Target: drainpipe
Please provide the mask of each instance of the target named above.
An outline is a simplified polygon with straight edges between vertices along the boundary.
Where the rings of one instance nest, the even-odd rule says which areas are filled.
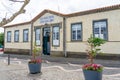
[[[4,26],[4,42],[3,49],[5,53],[5,45],[7,41],[6,40],[6,33],[5,35],[6,31],[6,28]]]
[[[30,48],[30,54],[28,55],[32,55],[33,45],[33,22],[31,22],[31,41],[30,46],[31,50]]]
[[[66,44],[66,17],[63,17],[63,52],[65,57],[67,57]]]

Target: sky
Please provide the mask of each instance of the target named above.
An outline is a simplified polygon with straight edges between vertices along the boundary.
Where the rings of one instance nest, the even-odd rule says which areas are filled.
[[[25,14],[21,14],[17,17],[10,23],[8,23],[8,25],[11,24],[19,23],[27,21],[29,21],[37,15],[42,11],[45,9],[49,9],[55,11],[66,14],[77,12],[93,9],[102,7],[109,6],[117,4],[120,4],[120,0],[30,0],[30,3],[25,7],[26,11],[26,13]],[[15,12],[19,10],[20,6],[24,3],[14,3],[8,0],[0,0],[0,22],[1,20],[1,19],[5,17],[8,18]],[[1,27],[0,30],[0,32],[3,32],[4,31]]]

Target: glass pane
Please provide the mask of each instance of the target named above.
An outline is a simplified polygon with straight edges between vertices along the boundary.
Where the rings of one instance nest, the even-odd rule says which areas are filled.
[[[36,40],[40,40],[40,29],[36,29]]]
[[[56,35],[56,40],[59,40],[59,32],[57,32]]]
[[[11,32],[7,32],[7,41],[11,41]]]
[[[59,31],[59,27],[55,26],[57,27],[53,27],[53,45],[59,45],[59,36],[60,38],[59,33],[60,35]]]
[[[77,30],[81,30],[81,25],[78,25],[76,26]]]
[[[107,33],[106,32],[106,28],[105,27],[101,27],[101,34]]]
[[[53,32],[53,40],[55,40],[55,32]]]
[[[94,34],[95,37],[98,38],[101,36],[98,34]]]
[[[77,23],[78,24],[73,24],[72,27],[72,40],[81,40],[81,35],[82,35],[81,31],[81,27],[82,27],[80,23],[79,24]]]
[[[76,26],[74,25],[72,25],[72,30],[76,30]]]
[[[76,40],[76,31],[72,31],[72,40]]]
[[[44,28],[44,36],[48,36],[46,35],[50,34],[50,28]]]
[[[26,41],[28,41],[28,33],[26,33]]]
[[[18,41],[19,39],[19,31],[15,31],[15,41]]]
[[[24,38],[23,36],[24,40],[24,41],[28,41],[28,30],[24,30]]]
[[[99,26],[98,28],[94,28],[94,34],[99,34]]]
[[[79,30],[77,30],[77,40],[81,40],[81,31]]]
[[[36,28],[35,33],[35,41],[36,39],[35,43],[36,41],[36,45],[40,45],[40,28]]]
[[[106,40],[107,38],[107,25],[106,21],[97,21],[99,22],[95,22],[94,25],[94,36],[97,37],[101,38]]]

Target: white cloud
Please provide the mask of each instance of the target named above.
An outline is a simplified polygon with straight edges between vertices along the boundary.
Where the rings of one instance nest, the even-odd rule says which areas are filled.
[[[108,6],[116,4],[120,4],[120,0],[31,0],[29,4],[27,5],[26,10],[27,10],[25,14],[22,14],[17,17],[16,18],[11,24],[16,23],[27,21],[31,20],[34,17],[39,13],[45,9],[48,9],[61,12],[62,13],[68,13],[66,14],[70,13],[77,12],[85,10],[97,8],[101,7]],[[8,13],[7,16],[8,18],[13,12],[17,11],[22,4],[20,3],[16,3],[18,4],[13,3],[8,0],[0,0],[0,11],[1,9],[0,15],[0,19],[5,16],[6,11]],[[10,7],[6,9],[6,8],[7,7],[3,6],[2,2],[3,3],[8,7]]]

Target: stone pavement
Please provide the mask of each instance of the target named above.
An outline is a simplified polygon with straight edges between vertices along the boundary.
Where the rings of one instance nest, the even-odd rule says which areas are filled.
[[[44,60],[42,64],[42,73],[38,74],[29,74],[29,72],[28,68],[27,63],[30,57],[25,57],[27,56],[21,57],[19,54],[19,58],[17,55],[11,56],[11,64],[9,65],[7,65],[7,56],[3,55],[0,55],[0,80],[84,80],[84,78],[83,73],[81,67],[83,66],[81,65],[87,62],[87,60],[85,59],[80,59],[68,58],[58,57],[42,56],[43,61]],[[100,63],[104,65],[105,67],[104,66],[103,76],[103,80],[120,80],[120,63],[119,61],[107,60],[96,60],[97,63]]]
[[[23,59],[23,58],[21,59],[16,57],[12,57],[11,60],[11,64],[9,65],[7,65],[7,57],[3,56],[5,57],[0,57],[0,80],[84,80],[83,72],[82,71],[81,66],[82,68],[82,63],[86,62],[88,62],[83,59],[80,59],[76,60],[78,59],[68,58],[63,58],[53,57],[50,59],[51,58],[47,56],[41,57],[45,60],[44,61],[42,64],[42,73],[38,74],[29,74],[29,72],[28,68],[27,63],[29,59]],[[97,62],[102,63],[108,63],[106,64],[110,63],[110,66],[106,66],[104,67],[103,76],[103,80],[120,80],[120,67],[118,66],[117,66],[118,64],[119,65],[118,61],[98,60],[97,61]],[[116,65],[116,66],[111,66],[111,64],[116,64]],[[76,62],[79,60],[80,63]],[[56,62],[52,60],[57,60]]]
[[[42,60],[46,60],[51,62],[55,62],[64,63],[64,64],[69,62],[75,64],[81,64],[82,65],[88,63],[88,60],[84,58],[70,58],[60,57],[50,56],[42,55],[41,59],[42,57]],[[103,60],[97,59],[96,58],[95,63],[102,64],[103,66],[110,67],[120,67],[120,60]],[[10,57],[13,58],[23,59],[26,60],[31,58],[31,56],[27,55],[18,55],[10,54]],[[0,53],[0,57],[8,57],[8,54],[4,54]]]

